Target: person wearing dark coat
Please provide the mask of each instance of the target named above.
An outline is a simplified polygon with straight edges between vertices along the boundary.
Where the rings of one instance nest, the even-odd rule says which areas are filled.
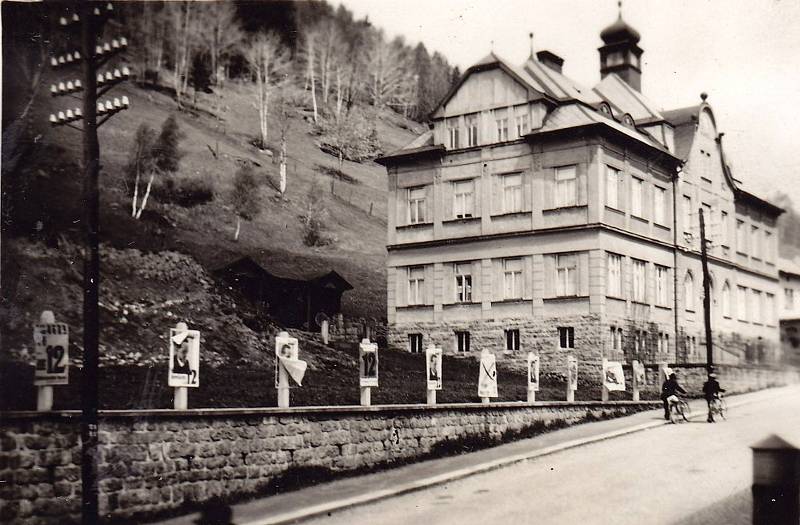
[[[718,396],[720,392],[725,392],[725,389],[721,388],[719,383],[716,378],[716,374],[712,372],[708,375],[708,380],[704,383],[703,388],[704,395],[708,405],[708,416],[707,421],[711,423],[715,422],[711,408],[712,403]]]
[[[674,372],[670,374],[668,379],[662,384],[661,399],[662,399],[665,412],[664,416],[666,420],[670,420],[670,410],[668,398],[679,393],[686,394],[686,392],[679,384],[677,380],[677,376]]]

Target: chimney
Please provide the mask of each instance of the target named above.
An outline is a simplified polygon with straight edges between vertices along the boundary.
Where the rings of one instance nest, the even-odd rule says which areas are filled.
[[[562,73],[562,67],[565,60],[548,50],[543,50],[536,53],[536,57],[538,61],[553,70],[559,73]]]

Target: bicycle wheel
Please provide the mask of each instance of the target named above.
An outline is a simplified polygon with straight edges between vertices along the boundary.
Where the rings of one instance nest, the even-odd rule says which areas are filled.
[[[717,402],[717,410],[719,414],[723,419],[728,419],[726,418],[727,408],[727,404],[725,400],[720,398]]]
[[[683,420],[683,421],[688,422],[691,415],[691,409],[688,403],[684,401],[681,401],[680,406],[680,414]]]

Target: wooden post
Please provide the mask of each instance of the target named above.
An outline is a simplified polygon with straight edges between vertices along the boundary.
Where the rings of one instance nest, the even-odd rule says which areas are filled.
[[[430,405],[436,405],[436,390],[434,389],[428,389],[427,392],[427,404]]]
[[[360,402],[361,406],[371,406],[371,387],[360,387]]]
[[[711,320],[710,276],[708,268],[708,259],[706,243],[704,214],[702,207],[699,210],[700,242],[701,242],[701,259],[703,275],[703,286],[704,296],[703,300],[704,314],[704,322],[706,345],[706,364],[707,372],[711,373],[713,369],[713,350]]]
[[[751,446],[753,453],[753,479],[752,490],[753,508],[752,521],[753,525],[797,525],[800,521],[800,450],[776,435],[772,435]]]
[[[603,357],[602,361],[601,384],[601,402],[609,402],[609,392],[605,384],[605,372],[607,364],[607,359]]]

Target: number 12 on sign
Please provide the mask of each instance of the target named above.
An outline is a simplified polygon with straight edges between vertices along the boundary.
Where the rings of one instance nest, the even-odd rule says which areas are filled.
[[[49,324],[34,324],[34,350],[36,364],[35,368],[34,385],[39,386],[61,385],[68,384],[68,375],[69,361],[68,350],[69,338],[68,325],[64,323],[53,323]]]

